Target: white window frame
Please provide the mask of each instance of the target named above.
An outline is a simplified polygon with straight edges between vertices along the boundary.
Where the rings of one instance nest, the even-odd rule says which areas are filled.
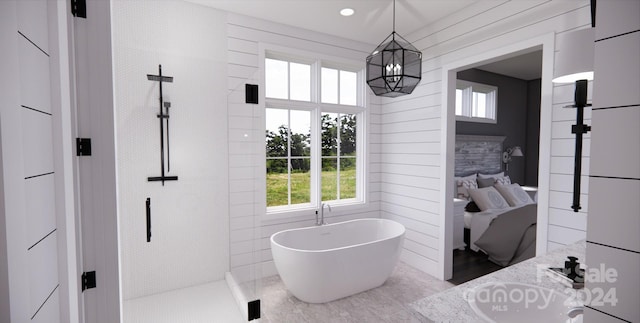
[[[266,212],[265,219],[267,220],[309,215],[309,211],[319,210],[321,203],[328,203],[334,208],[349,210],[361,207],[367,203],[366,194],[366,171],[367,142],[366,138],[367,100],[365,88],[365,67],[363,63],[342,58],[308,52],[272,45],[261,44],[260,55],[261,79],[263,88],[265,88],[265,59],[275,59],[311,65],[311,102],[269,98],[266,97],[265,91],[261,91],[265,109],[286,109],[311,111],[311,191],[311,203],[266,207],[266,185],[264,195]],[[357,119],[356,130],[357,141],[356,160],[356,198],[327,201],[321,201],[321,166],[322,156],[320,119],[323,113],[355,114]],[[320,76],[322,67],[354,72],[357,72],[357,93],[356,106],[325,103],[321,103],[321,83]],[[266,164],[266,151],[263,160]]]
[[[497,124],[498,108],[498,88],[495,86],[473,82],[462,80],[456,80],[456,90],[462,90],[462,115],[456,114],[456,121],[486,123]],[[489,117],[481,117],[473,116],[473,96],[474,92],[488,94],[486,107]]]

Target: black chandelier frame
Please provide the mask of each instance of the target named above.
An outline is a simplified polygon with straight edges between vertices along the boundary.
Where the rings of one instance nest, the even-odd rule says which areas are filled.
[[[422,74],[422,53],[414,46],[395,31],[395,0],[393,6],[393,32],[382,42],[375,49],[366,59],[366,79],[367,83],[376,96],[396,97],[412,93],[415,88],[420,82]]]

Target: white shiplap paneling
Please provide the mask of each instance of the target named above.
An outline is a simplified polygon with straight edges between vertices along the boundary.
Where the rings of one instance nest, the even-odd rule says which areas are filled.
[[[590,241],[602,242],[628,250],[640,250],[640,237],[637,233],[640,226],[640,217],[638,215],[640,208],[640,180],[608,178],[601,178],[595,177],[590,179],[593,188],[592,192],[594,196],[608,196],[608,198],[599,200],[591,206],[592,212],[590,215],[589,225],[594,227],[589,232],[587,236]]]
[[[421,168],[411,168],[406,165],[432,165],[438,167],[442,159],[441,146],[444,139],[439,136],[432,138],[423,135],[440,130],[442,122],[440,114],[435,113],[441,104],[442,92],[441,79],[443,66],[449,63],[464,60],[479,53],[490,51],[550,33],[558,34],[557,42],[564,31],[586,27],[591,17],[587,1],[566,2],[530,1],[524,2],[506,1],[501,3],[477,4],[448,17],[408,36],[408,40],[423,52],[423,72],[421,84],[412,95],[393,99],[383,99],[380,134],[380,160],[382,200],[381,205],[383,217],[402,217],[402,211],[412,210],[412,219],[431,218],[428,222],[438,227],[444,223],[438,201],[431,201],[431,193],[417,198],[415,187],[439,192],[444,189],[440,171],[433,173]],[[567,112],[555,112],[562,105],[569,104],[573,98],[572,86],[557,86],[553,93],[550,106],[543,106],[542,109],[552,109],[552,123],[550,127],[558,136],[551,135],[549,142],[543,142],[554,156],[548,162],[551,173],[556,175],[573,174],[573,154],[568,145],[563,139],[572,139],[564,133],[570,131],[566,123],[555,125],[555,121],[571,123],[572,118],[566,116]],[[402,259],[428,273],[443,277],[441,258],[431,259],[419,249],[405,250]],[[577,224],[575,229],[565,221],[553,216],[548,222],[555,235],[565,236],[569,239],[557,239],[564,243],[576,237],[585,235],[585,227]],[[563,181],[570,181],[570,177],[555,176],[551,188],[554,203],[568,209],[571,203],[568,187]],[[443,242],[436,239],[426,242],[429,248],[442,252]],[[583,164],[584,176],[588,174],[588,157],[590,152],[587,146]],[[407,222],[409,230],[425,234],[424,229]],[[392,215],[387,215],[386,210],[391,207],[397,209]],[[398,195],[403,189],[408,190],[407,197]],[[407,237],[409,244],[416,242]],[[584,206],[586,210],[586,195],[584,195]],[[557,138],[555,146],[551,142]],[[540,174],[547,177],[551,174]]]
[[[602,290],[604,295],[616,295],[604,301],[592,301],[588,306],[596,310],[585,311],[584,321],[614,322],[620,319],[631,322],[640,321],[638,302],[640,298],[640,280],[637,274],[640,270],[640,241],[637,237],[638,227],[638,195],[640,179],[640,149],[637,122],[640,118],[640,97],[638,90],[640,82],[640,64],[638,60],[640,53],[640,1],[612,0],[598,3],[596,14],[596,35],[594,65],[596,84],[593,103],[592,156],[590,186],[592,206],[588,216],[588,226],[586,263],[589,268],[601,268],[616,273],[615,277],[598,281],[588,279],[584,289]]]
[[[640,178],[640,150],[638,141],[640,137],[640,127],[637,125],[640,120],[640,105],[629,106],[629,107],[609,109],[598,109],[593,111],[594,119],[594,128],[600,132],[592,138],[594,149],[599,152],[591,160],[591,175],[610,176],[624,178]],[[632,99],[625,102],[640,102],[640,96],[634,101]],[[638,38],[638,44],[640,44],[640,38]],[[636,34],[640,35],[640,31]]]
[[[264,106],[261,101],[259,105],[244,104],[244,83],[258,84],[263,88],[259,59],[263,54],[259,51],[265,46],[273,46],[294,52],[302,51],[322,54],[341,59],[362,61],[370,49],[369,45],[293,28],[262,20],[233,14],[229,14],[227,27],[228,31],[228,82],[229,172],[230,204],[230,235],[231,271],[236,281],[240,282],[274,274],[275,270],[270,253],[269,236],[277,231],[313,225],[315,220],[313,212],[289,218],[285,217],[277,220],[264,221],[266,207],[264,161]],[[367,167],[370,172],[366,203],[360,207],[351,207],[347,213],[335,209],[324,217],[331,223],[365,217],[379,217],[379,176],[373,175],[379,172],[379,167],[372,164]],[[368,151],[373,152],[379,151],[380,137],[369,137]],[[371,104],[369,108],[370,120],[380,120],[378,112],[380,105]],[[380,126],[370,122],[366,127],[371,134],[380,133]],[[377,156],[371,160],[378,160]]]
[[[560,4],[541,1],[532,1],[527,3],[509,2],[493,4],[489,7],[473,6],[412,35],[411,39],[424,53],[423,80],[412,96],[384,101],[378,113],[376,104],[371,105],[370,121],[372,162],[370,176],[372,191],[369,196],[375,196],[379,185],[382,210],[391,216],[424,221],[438,226],[439,202],[433,198],[435,192],[440,191],[438,170],[441,139],[439,133],[441,121],[439,108],[441,95],[440,74],[444,55],[449,60],[464,58],[472,53],[551,32],[559,33],[584,26],[588,23],[589,13],[586,1]],[[336,55],[336,47],[345,46],[341,41],[314,34],[245,17],[229,16],[229,88],[237,91],[246,79],[256,79],[258,72],[253,65],[253,57],[260,42],[283,45]],[[230,155],[230,187],[247,187],[247,181],[253,178],[251,160],[259,163],[261,158],[241,148]],[[255,122],[264,123],[259,111],[250,111],[240,103],[230,111],[229,129],[256,130]],[[435,274],[439,259],[431,259],[415,248],[402,254],[403,259],[425,271]],[[560,170],[555,175],[561,175],[572,168],[572,155],[566,151],[567,143],[559,140],[553,152],[560,157],[551,161],[552,169]],[[347,58],[364,57],[370,48],[358,45],[355,50],[346,50],[340,54]],[[562,102],[571,102],[572,88],[559,88],[553,97]],[[555,126],[555,122],[570,121],[565,112],[556,112],[554,104],[554,129],[561,129],[564,125]],[[566,177],[555,177],[556,192],[567,193]],[[421,241],[433,250],[439,250],[437,239]],[[236,168],[231,160],[243,161],[245,169]],[[569,139],[563,131],[558,130],[561,139]],[[231,214],[242,211],[232,205]],[[412,232],[427,235],[408,226]],[[262,201],[255,204],[259,212]],[[564,230],[566,224],[553,230]],[[252,235],[243,233],[249,240]],[[417,242],[410,239],[409,245]],[[237,233],[245,232],[238,228]]]

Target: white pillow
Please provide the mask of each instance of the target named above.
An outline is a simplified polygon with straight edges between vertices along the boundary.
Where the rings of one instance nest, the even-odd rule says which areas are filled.
[[[478,177],[483,179],[490,178],[502,177],[504,176],[504,172],[499,172],[501,173],[491,174],[486,174],[478,173]]]
[[[478,206],[483,212],[490,209],[504,209],[510,206],[500,193],[492,186],[478,189],[469,189],[469,193],[472,199]]]
[[[475,187],[471,187],[473,186],[473,184],[469,182],[465,182],[462,187],[459,191],[459,181],[471,181],[475,182],[477,177],[477,176],[474,172],[474,174],[463,177],[454,177],[454,198],[469,199],[469,196],[467,190],[469,187],[473,188],[477,188],[477,183],[475,183]]]
[[[509,176],[502,176],[498,177],[495,177],[494,180],[494,185],[507,185],[511,184],[511,181]]]
[[[502,195],[509,204],[509,205],[513,207],[517,206],[521,206],[535,203],[531,198],[528,193],[523,190],[519,184],[515,183],[514,184],[504,185],[495,185],[496,190]]]
[[[469,190],[472,189],[476,189],[478,188],[476,179],[461,179],[456,181],[456,186],[457,198],[469,200],[470,199]]]

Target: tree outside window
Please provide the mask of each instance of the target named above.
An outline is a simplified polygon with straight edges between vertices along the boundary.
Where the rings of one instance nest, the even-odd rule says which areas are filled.
[[[362,70],[344,70],[335,66],[316,69],[322,62],[309,63],[310,60],[293,62],[281,59],[282,55],[277,53],[276,58],[265,58],[266,118],[265,146],[266,150],[266,193],[267,207],[279,212],[302,207],[317,207],[322,202],[359,201],[359,180],[363,175],[359,174],[359,163],[358,146],[363,138],[358,138],[358,124],[364,108],[359,97],[364,87]],[[314,147],[318,143],[321,147]]]

